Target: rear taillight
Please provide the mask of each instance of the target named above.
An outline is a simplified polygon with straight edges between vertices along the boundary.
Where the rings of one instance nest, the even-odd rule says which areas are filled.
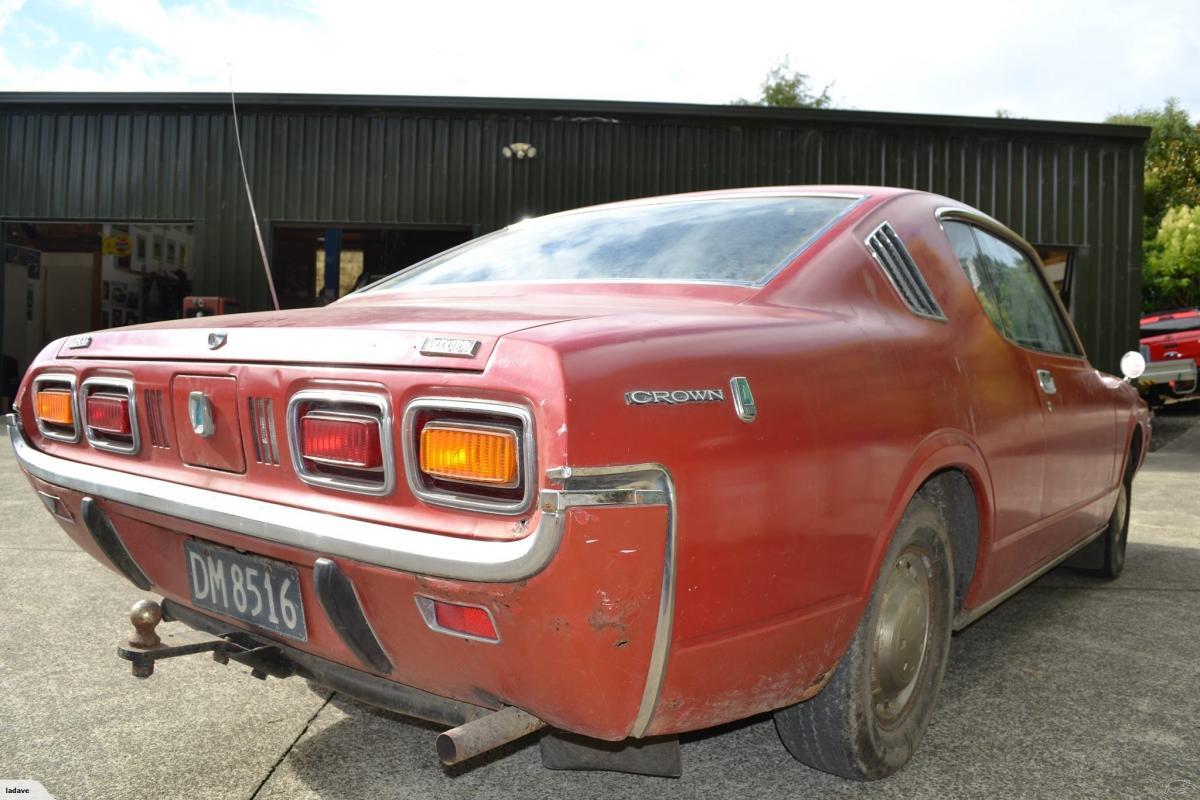
[[[49,373],[35,377],[33,383],[33,400],[35,421],[40,432],[45,437],[61,441],[74,442],[79,440],[80,434],[76,400],[76,380],[74,375],[62,373]]]
[[[403,423],[406,472],[411,490],[419,498],[432,504],[505,514],[522,514],[529,510],[536,481],[534,477],[536,465],[531,414],[525,407],[513,404],[452,398],[421,398],[411,402],[406,410]]]
[[[293,395],[288,406],[288,433],[293,465],[299,477],[307,483],[332,489],[375,495],[389,495],[394,487],[395,466],[392,452],[390,403],[386,395],[351,391],[304,390]]]
[[[517,435],[511,428],[476,426],[437,422],[429,422],[421,429],[419,447],[419,460],[422,473],[441,479],[489,485],[515,486],[518,478]]]
[[[368,417],[312,412],[300,417],[300,453],[303,458],[316,463],[367,470],[376,470],[382,468],[382,452],[379,419]]]
[[[138,452],[140,445],[138,433],[133,381],[121,378],[96,377],[85,380],[81,386],[80,393],[84,419],[84,432],[89,443],[93,448],[130,455]]]
[[[487,608],[476,606],[452,603],[418,595],[416,599],[418,607],[427,625],[435,631],[493,643],[499,642],[500,637],[491,613]]]
[[[105,394],[96,394],[88,397],[86,403],[86,423],[91,430],[109,434],[125,436],[130,435],[132,430],[129,412],[129,401],[127,397]]]
[[[38,419],[50,424],[74,427],[74,399],[71,391],[63,389],[46,389],[38,392],[36,396],[37,412]]]

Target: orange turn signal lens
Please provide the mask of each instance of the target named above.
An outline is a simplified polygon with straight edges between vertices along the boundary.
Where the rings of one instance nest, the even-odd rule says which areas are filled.
[[[517,438],[515,432],[501,428],[479,427],[441,423],[429,423],[421,431],[419,461],[422,472],[435,478],[500,486],[514,486],[518,483]]]
[[[44,423],[66,426],[74,426],[75,422],[72,392],[68,389],[49,388],[37,391],[36,396],[35,411],[39,420]]]

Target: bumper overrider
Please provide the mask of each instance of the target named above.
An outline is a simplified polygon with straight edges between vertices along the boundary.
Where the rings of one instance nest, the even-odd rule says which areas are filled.
[[[546,478],[555,488],[541,489],[526,537],[504,541],[469,539],[336,516],[60,458],[36,449],[26,438],[15,415],[7,415],[8,434],[16,458],[56,520],[81,547],[143,589],[163,594],[162,615],[210,634],[234,638],[249,651],[257,644],[273,645],[270,658],[246,657],[260,675],[299,675],[375,705],[446,724],[469,722],[494,709],[519,709],[553,727],[610,742],[645,735],[651,725],[666,669],[674,615],[676,543],[674,486],[666,469],[656,464],[549,470]],[[193,606],[184,563],[184,542],[198,540],[289,563],[298,569],[310,636],[299,643]],[[487,607],[500,631],[500,642],[478,642],[431,627],[414,600],[425,596]]]

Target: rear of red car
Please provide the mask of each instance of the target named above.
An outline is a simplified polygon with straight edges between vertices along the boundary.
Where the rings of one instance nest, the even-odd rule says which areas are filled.
[[[1156,401],[1162,396],[1185,396],[1195,393],[1198,388],[1196,367],[1200,362],[1200,308],[1190,308],[1145,315],[1140,320],[1140,352],[1149,364],[1141,383],[1143,392]]]
[[[471,318],[471,310],[416,308],[381,315],[405,324],[385,323],[374,305],[322,310],[319,326],[309,312],[273,316],[270,328],[252,314],[215,329],[212,319],[100,333],[55,344],[33,364],[17,400],[18,422],[9,433],[20,463],[56,520],[81,547],[143,588],[165,597],[164,613],[213,632],[243,631],[278,647],[291,669],[364,699],[421,713],[421,705],[448,699],[474,707],[518,706],[556,727],[614,741],[646,731],[653,709],[667,634],[660,616],[670,503],[666,475],[653,466],[608,465],[592,474],[565,474],[566,397],[557,355],[550,348],[503,338],[502,334],[567,318],[478,313],[468,332],[450,330],[446,318]]]

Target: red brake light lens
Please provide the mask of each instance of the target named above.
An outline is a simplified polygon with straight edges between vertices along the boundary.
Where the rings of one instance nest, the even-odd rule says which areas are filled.
[[[91,394],[86,397],[86,421],[89,428],[95,431],[122,436],[129,436],[132,432],[128,398],[124,396],[107,394]]]
[[[377,470],[383,467],[379,421],[368,417],[311,412],[300,418],[299,442],[301,455],[306,459],[322,464],[360,469]]]
[[[457,605],[436,600],[432,602],[436,625],[447,630],[494,641],[499,639],[496,629],[490,615],[486,609],[478,607]]]

